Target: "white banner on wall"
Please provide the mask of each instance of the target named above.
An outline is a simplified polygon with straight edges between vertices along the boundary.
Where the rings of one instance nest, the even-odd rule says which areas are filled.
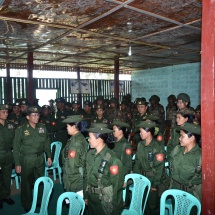
[[[124,81],[119,81],[119,92],[124,92]],[[114,80],[112,81],[110,81],[110,91],[113,92],[114,92]]]
[[[75,79],[73,80],[71,80],[70,83],[71,89],[71,93],[75,94],[79,93],[86,94],[90,94],[90,87],[89,80],[81,80],[79,81]]]

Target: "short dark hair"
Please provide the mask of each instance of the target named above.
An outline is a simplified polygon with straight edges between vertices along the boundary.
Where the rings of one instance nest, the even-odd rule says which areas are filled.
[[[152,128],[143,128],[146,132],[150,132],[153,137],[155,132],[155,127],[150,127]]]
[[[71,126],[75,125],[75,129],[76,127],[80,132],[82,128],[82,126],[81,121],[77,122],[73,122],[71,123],[67,123]]]

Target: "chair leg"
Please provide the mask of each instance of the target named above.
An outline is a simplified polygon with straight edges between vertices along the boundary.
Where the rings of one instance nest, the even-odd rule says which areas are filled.
[[[55,181],[56,179],[56,171],[57,170],[53,169],[53,177]]]
[[[18,175],[16,176],[15,177],[16,189],[19,189],[19,179],[18,181],[19,177]]]
[[[61,172],[62,172],[60,168],[58,166],[58,173],[60,184],[62,184]]]

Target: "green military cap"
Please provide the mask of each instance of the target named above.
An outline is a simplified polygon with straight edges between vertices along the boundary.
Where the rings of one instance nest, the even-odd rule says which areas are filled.
[[[80,102],[76,100],[72,102],[72,106],[74,104],[76,104],[80,105]]]
[[[71,116],[66,116],[68,117],[61,122],[63,123],[73,123],[78,122],[84,120],[81,115],[73,115]]]
[[[186,102],[190,102],[190,98],[188,94],[184,93],[180,93],[179,95],[178,93],[177,100],[182,100]]]
[[[118,104],[118,99],[114,97],[110,99],[110,103],[113,103]]]
[[[155,121],[162,119],[161,118],[157,116],[153,115],[147,115],[146,118],[146,120]]]
[[[136,127],[141,128],[148,128],[157,127],[157,124],[153,122],[149,121],[142,121],[141,123],[136,126]]]
[[[143,105],[147,106],[148,104],[149,103],[145,101],[147,100],[143,97],[141,98],[139,98],[135,101],[136,105]]]
[[[103,109],[105,108],[101,105],[97,105],[96,108],[97,109]]]
[[[168,99],[174,99],[172,100],[176,101],[176,96],[172,94],[168,96]]]
[[[52,99],[48,100],[48,102],[50,102],[54,103],[55,101]]]
[[[121,105],[127,105],[127,101],[126,100],[122,100]]]
[[[11,106],[7,104],[0,104],[0,110],[6,110],[11,109]]]
[[[46,109],[51,110],[51,107],[48,105],[43,105],[42,108],[42,110]]]
[[[65,105],[69,107],[72,107],[72,103],[68,102],[65,102]]]
[[[89,132],[92,133],[113,133],[113,130],[107,128],[107,124],[101,123],[94,123],[94,127],[92,127],[88,129],[85,130]],[[95,124],[99,124],[100,125],[95,125]]]
[[[24,105],[31,106],[31,103],[26,99],[20,99],[20,105]]]
[[[123,122],[119,120],[115,120],[109,125],[114,125],[128,128],[131,126],[127,123]]]
[[[35,113],[39,113],[39,111],[37,107],[35,106],[30,106],[32,107],[28,107],[26,113],[28,114]]]
[[[96,100],[102,100],[103,102],[104,98],[104,97],[100,95],[101,96],[97,96]]]
[[[152,95],[149,100],[149,101],[153,100],[157,102],[161,101],[160,100],[160,96],[159,98],[157,95]]]
[[[64,98],[62,97],[55,99],[55,102],[58,103],[58,102],[61,103],[65,103],[66,102]]]
[[[89,105],[87,106],[92,107],[92,102],[88,100],[87,99],[84,103],[84,105]]]
[[[199,111],[200,110],[201,112],[201,105],[197,105],[196,109],[195,110],[195,111]]]
[[[92,123],[90,128],[98,128],[103,127],[104,128],[108,128],[108,124],[102,123]]]
[[[12,107],[16,106],[20,107],[20,102],[15,102],[15,104],[14,102],[12,106],[14,106]]]
[[[181,126],[177,126],[177,130],[184,130],[189,132],[193,134],[197,134],[200,135],[201,133],[201,129],[199,125],[188,123],[183,123],[185,124]]]

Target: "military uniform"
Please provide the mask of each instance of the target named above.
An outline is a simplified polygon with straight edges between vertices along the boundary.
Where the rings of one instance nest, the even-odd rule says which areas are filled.
[[[165,157],[163,149],[158,142],[154,139],[152,139],[152,141],[146,147],[146,143],[144,139],[138,144],[133,171],[135,173],[143,174],[143,175],[149,179],[151,183],[151,187],[156,189],[157,190],[150,191],[144,214],[151,215],[159,214],[159,194],[158,196],[159,187],[162,183],[162,178],[164,174],[164,169]],[[152,122],[143,122],[139,124],[139,127],[146,128],[151,127],[149,126],[155,127],[155,124]]]
[[[85,199],[88,199],[88,214],[91,215],[99,214],[100,215],[105,215],[109,214],[120,215],[123,209],[122,190],[125,175],[123,166],[121,162],[114,153],[114,152],[110,150],[107,146],[103,146],[105,147],[97,154],[95,149],[89,151],[87,156],[85,185],[86,189],[85,195]],[[101,168],[102,164],[106,159],[106,163],[102,171]]]
[[[174,148],[174,149],[170,155],[170,160],[171,180],[170,189],[178,189],[183,190],[190,193],[195,196],[201,201],[202,181],[202,176],[201,171],[196,173],[196,169],[200,166],[201,166],[201,150],[198,145],[191,149],[188,153],[184,154],[184,148],[179,145]]]
[[[41,123],[36,123],[35,129],[28,123],[22,126],[21,126],[16,129],[13,144],[13,154],[16,167],[21,165],[21,202],[23,206],[26,210],[31,208],[32,200],[32,192],[31,188],[33,181],[42,176],[44,176],[45,163],[44,158],[44,151],[49,159],[50,157],[51,159],[50,142],[47,129],[45,125]],[[27,109],[29,113],[38,113],[38,109],[35,107],[31,107]]]
[[[132,152],[133,152],[132,148],[131,143],[129,143],[127,139],[124,137],[117,141],[116,140],[115,145],[113,149],[112,149],[120,160],[121,160],[123,165],[125,169],[125,174],[129,174],[131,172],[132,166]]]
[[[97,117],[93,117],[92,119],[92,123],[101,123],[108,124],[109,123],[108,119],[107,119],[103,117],[100,119]]]
[[[14,130],[15,128],[13,123],[9,121],[5,120],[2,121],[4,121],[4,125],[1,123],[2,119],[0,119],[0,166],[1,170],[0,179],[0,201],[2,201],[2,197],[4,199],[9,199],[10,197],[11,173],[12,171],[13,158],[12,151],[12,144],[14,136]],[[6,105],[0,105],[0,110],[8,110],[10,106]]]

